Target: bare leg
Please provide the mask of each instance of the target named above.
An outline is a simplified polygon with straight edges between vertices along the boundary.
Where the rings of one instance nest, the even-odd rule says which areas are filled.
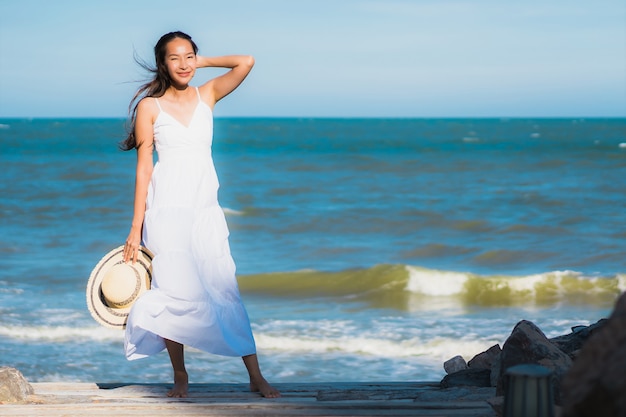
[[[188,376],[184,362],[184,348],[182,344],[166,339],[165,340],[166,347],[172,364],[174,375],[174,388],[167,393],[167,397],[184,398],[188,397]]]
[[[257,356],[256,354],[246,356],[242,357],[244,363],[248,371],[250,379],[250,390],[253,392],[259,392],[263,396],[267,398],[276,398],[281,396],[280,392],[269,384],[262,375],[260,369]]]

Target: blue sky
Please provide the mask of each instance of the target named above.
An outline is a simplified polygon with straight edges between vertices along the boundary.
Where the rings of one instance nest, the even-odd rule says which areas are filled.
[[[465,1],[443,0],[299,0],[227,1],[189,0],[182,2],[155,0],[108,0],[104,1],[40,0],[0,1],[0,117],[124,117],[133,92],[146,75],[133,61],[133,51],[152,62],[152,48],[162,33],[182,29],[195,39],[203,55],[252,54],[256,59],[256,67],[240,89],[217,105],[217,116],[378,117],[626,117],[626,2],[622,0],[528,0],[524,1],[482,0]],[[197,84],[220,73],[212,68],[198,73]]]

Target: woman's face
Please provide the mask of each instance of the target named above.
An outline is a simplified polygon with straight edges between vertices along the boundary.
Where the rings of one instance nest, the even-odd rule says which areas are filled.
[[[166,47],[165,60],[169,75],[174,85],[187,85],[194,76],[196,68],[196,55],[191,44],[187,39],[176,38],[167,43]]]

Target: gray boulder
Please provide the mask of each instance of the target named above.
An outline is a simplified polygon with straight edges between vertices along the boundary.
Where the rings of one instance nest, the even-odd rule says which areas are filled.
[[[626,292],[619,297],[611,315],[604,325],[592,334],[588,341],[584,343],[578,356],[562,381],[563,399],[562,417],[626,416]]]
[[[468,363],[468,367],[471,369],[487,369],[491,370],[494,363],[498,360],[501,353],[501,347],[497,344],[488,349],[488,350],[478,354],[471,359]]]
[[[28,395],[32,395],[34,391],[32,387],[23,376],[20,371],[14,368],[6,367],[0,367],[0,403],[6,403],[24,401]]]
[[[602,319],[597,322],[588,326],[577,326],[572,328],[570,334],[563,335],[552,338],[549,340],[563,351],[569,355],[571,359],[574,359],[581,348],[588,338],[599,329],[607,322],[607,319]]]
[[[444,369],[448,375],[468,368],[467,364],[463,357],[458,355],[444,362]]]
[[[552,371],[552,383],[555,402],[561,404],[561,395],[560,384],[563,377],[573,363],[569,356],[552,343],[538,327],[530,321],[521,320],[514,328],[511,334],[502,347],[502,351],[500,357],[499,371],[496,394],[503,395],[506,391],[507,380],[503,378],[508,368],[521,364],[535,364],[544,366]]]
[[[491,387],[490,378],[490,370],[486,369],[471,369],[470,368],[462,370],[449,374],[444,377],[440,383],[441,388],[446,388],[467,386],[480,387]]]

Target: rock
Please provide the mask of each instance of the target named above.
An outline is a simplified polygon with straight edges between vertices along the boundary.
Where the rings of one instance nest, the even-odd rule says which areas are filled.
[[[506,381],[503,377],[507,369],[513,366],[521,364],[536,364],[544,366],[552,371],[552,382],[554,398],[557,404],[561,404],[561,396],[560,383],[563,376],[571,366],[572,362],[569,356],[552,343],[538,327],[530,321],[521,320],[514,328],[511,334],[502,347],[502,351],[500,357],[499,375],[497,385],[497,395],[503,395],[506,391]]]
[[[9,402],[16,402],[23,401],[28,395],[32,395],[34,391],[32,387],[23,376],[20,371],[14,368],[6,367],[0,367],[0,403]]]
[[[491,386],[493,387],[497,387],[501,372],[501,353],[492,364],[491,372],[490,376]]]
[[[498,397],[493,397],[486,400],[488,403],[492,408],[497,417],[502,417],[503,415],[504,403],[504,397],[502,396],[496,396]]]
[[[487,369],[465,369],[446,375],[440,383],[441,388],[447,388],[463,386],[486,387],[491,387],[490,377],[491,371]]]
[[[560,336],[550,339],[558,348],[569,355],[571,359],[575,358],[577,352],[594,332],[601,328],[607,321],[607,319],[602,319],[597,322],[589,326],[578,326],[571,328],[572,332],[569,334]]]
[[[467,364],[463,357],[458,355],[444,362],[444,369],[448,375],[459,371],[467,369]]]
[[[468,367],[471,369],[487,369],[491,370],[494,363],[498,360],[501,353],[501,347],[497,344],[488,349],[488,350],[477,355],[468,362]]]
[[[595,331],[584,344],[572,366],[563,379],[562,385],[563,397],[562,417],[602,416],[626,416],[626,292],[619,297],[611,315],[604,325]]]

